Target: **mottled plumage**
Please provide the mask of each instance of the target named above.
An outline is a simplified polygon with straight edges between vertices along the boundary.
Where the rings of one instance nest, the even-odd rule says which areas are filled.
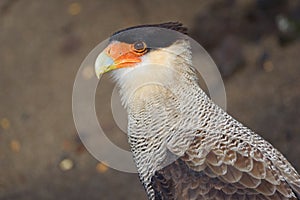
[[[192,54],[189,41],[177,38],[171,45],[155,49],[149,53],[145,53],[141,63],[137,63],[134,67],[120,69],[113,71],[113,75],[120,89],[123,103],[129,114],[128,133],[129,141],[138,170],[140,178],[145,188],[149,199],[153,200],[166,199],[300,199],[300,178],[298,174],[284,156],[269,143],[233,118],[211,101],[199,86],[197,76],[192,65]]]

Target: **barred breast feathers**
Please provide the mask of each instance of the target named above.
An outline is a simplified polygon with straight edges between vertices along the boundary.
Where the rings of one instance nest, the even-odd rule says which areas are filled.
[[[114,77],[119,85],[122,101],[129,114],[128,135],[134,157],[140,177],[148,194],[149,199],[161,199],[165,198],[184,199],[214,199],[221,197],[244,199],[300,199],[300,178],[297,172],[280,152],[275,149],[272,145],[233,118],[211,101],[199,86],[196,75],[192,67],[190,48],[186,48],[188,41],[181,41],[176,45],[172,45],[165,55],[153,53],[143,65],[132,69],[116,70]]]

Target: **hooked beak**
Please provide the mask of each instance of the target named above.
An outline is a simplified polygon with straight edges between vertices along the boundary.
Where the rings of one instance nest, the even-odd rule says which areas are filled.
[[[106,55],[108,54],[104,51],[100,53],[96,60],[95,65],[95,70],[97,78],[99,79],[101,75],[114,69],[116,69],[116,66],[113,59],[110,56]]]
[[[131,67],[140,62],[141,62],[140,54],[135,53],[132,49],[132,44],[129,44],[121,42],[113,42],[105,49],[99,55],[96,60],[95,65],[95,71],[98,78],[99,79],[101,75],[112,70],[122,68]]]

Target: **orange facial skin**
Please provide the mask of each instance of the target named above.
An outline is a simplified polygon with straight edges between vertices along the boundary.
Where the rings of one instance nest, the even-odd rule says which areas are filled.
[[[135,65],[136,63],[140,63],[141,61],[141,56],[144,55],[145,51],[142,51],[134,49],[134,44],[129,44],[122,42],[117,42],[110,44],[105,50],[106,54],[111,57],[114,61],[114,65],[116,65],[116,68],[120,68],[131,67]]]

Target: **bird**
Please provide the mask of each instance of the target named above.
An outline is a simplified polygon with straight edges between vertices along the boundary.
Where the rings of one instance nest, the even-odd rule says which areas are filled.
[[[95,63],[95,72],[98,78],[109,71],[119,90],[122,103],[128,114],[128,140],[141,182],[150,200],[191,199],[300,199],[300,175],[283,155],[267,141],[231,116],[212,101],[200,86],[198,76],[192,62],[192,51],[191,44],[186,40],[187,28],[178,22],[168,22],[164,23],[134,26],[118,31],[111,35],[108,43],[104,50],[98,54]]]

